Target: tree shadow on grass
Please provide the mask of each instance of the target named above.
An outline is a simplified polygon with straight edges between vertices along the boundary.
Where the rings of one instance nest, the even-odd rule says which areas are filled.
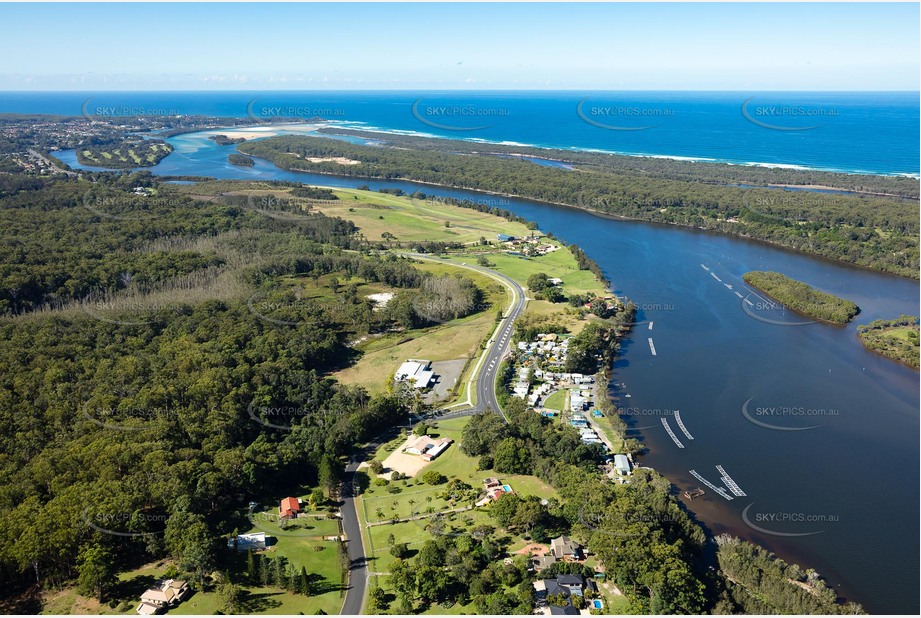
[[[154,587],[159,579],[151,575],[139,575],[129,579],[118,583],[112,590],[112,595],[114,598],[128,600],[138,600],[144,592],[149,589]]]
[[[242,613],[258,613],[267,611],[282,606],[282,601],[273,597],[277,597],[286,594],[283,592],[256,592],[244,591],[241,601],[241,605]]]
[[[335,583],[328,580],[317,574],[308,574],[308,584],[310,588],[311,595],[318,596],[331,592],[338,592],[347,589],[347,586],[341,583]]]

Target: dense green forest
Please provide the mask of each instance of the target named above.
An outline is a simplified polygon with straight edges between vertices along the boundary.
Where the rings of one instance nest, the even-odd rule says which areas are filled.
[[[778,272],[751,271],[744,274],[743,278],[746,283],[763,292],[773,299],[792,309],[811,317],[821,320],[842,324],[846,323],[859,313],[859,307],[853,302],[820,291],[802,282],[790,278]]]
[[[858,336],[865,347],[918,370],[920,364],[919,353],[921,349],[921,337],[919,337],[919,317],[903,315],[898,318],[889,320],[878,320],[858,327]]]
[[[467,278],[426,275],[404,259],[368,250],[351,223],[317,214],[285,222],[259,215],[238,198],[222,203],[196,201],[144,174],[96,174],[92,180],[0,177],[3,247],[1,287],[6,315],[0,323],[0,416],[8,429],[0,440],[0,577],[8,594],[36,583],[58,588],[101,568],[108,583],[117,571],[169,556],[197,583],[226,562],[222,536],[247,525],[246,503],[317,484],[329,494],[337,492],[342,460],[361,444],[405,419],[405,405],[394,395],[369,396],[363,389],[341,386],[323,375],[349,363],[355,352],[347,343],[354,335],[399,324],[395,315],[373,311],[373,303],[356,293],[355,279],[417,290],[412,322],[447,319],[480,309],[480,292]],[[284,275],[296,275],[327,291],[320,297],[304,298],[305,288],[281,283]],[[130,187],[148,187],[155,196],[136,201]]]
[[[828,187],[849,191],[885,194],[916,199],[921,196],[918,180],[904,177],[838,173],[826,171],[754,166],[744,166],[660,158],[632,156],[580,151],[473,142],[356,130],[337,127],[322,127],[317,132],[321,134],[354,136],[398,147],[447,153],[514,155],[532,157],[647,176],[678,179],[715,184],[737,184],[767,186],[794,185]]]
[[[744,614],[863,614],[862,608],[856,603],[838,604],[836,593],[812,569],[804,570],[794,564],[788,564],[762,548],[728,535],[717,536],[719,568],[725,579],[729,597]]]
[[[241,152],[270,160],[283,168],[330,174],[391,179],[403,179],[524,197],[551,203],[577,207],[609,215],[702,228],[755,239],[916,279],[919,269],[917,204],[910,200],[872,195],[851,195],[792,192],[762,188],[747,189],[669,173],[672,163],[657,159],[637,159],[630,168],[591,165],[572,170],[540,166],[520,159],[427,150],[356,145],[333,139],[308,136],[281,136],[252,141],[237,147]],[[344,157],[362,162],[355,165],[308,161],[307,157],[318,158]],[[654,174],[634,168],[645,164],[662,170]],[[899,184],[899,191],[908,193],[907,185]]]

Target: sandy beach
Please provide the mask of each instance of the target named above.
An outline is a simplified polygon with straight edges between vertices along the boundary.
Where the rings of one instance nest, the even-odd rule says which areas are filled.
[[[308,134],[316,131],[321,125],[304,123],[305,124],[285,124],[245,127],[232,127],[203,131],[197,134],[206,136],[217,135],[223,135],[234,138],[243,138],[247,140],[269,137],[285,134]]]

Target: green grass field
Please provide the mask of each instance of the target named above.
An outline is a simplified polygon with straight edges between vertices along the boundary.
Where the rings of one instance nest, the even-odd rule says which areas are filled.
[[[528,257],[513,255],[501,252],[491,252],[486,254],[489,261],[494,264],[493,268],[523,285],[531,275],[543,272],[552,277],[560,278],[563,282],[562,289],[565,294],[592,292],[601,297],[609,294],[603,284],[597,280],[591,271],[579,270],[575,258],[567,248],[561,247],[560,249],[544,256]],[[468,262],[471,258],[466,256],[451,256],[451,261]],[[551,244],[560,244],[550,240]]]
[[[446,264],[419,261],[415,267],[433,274],[458,273],[471,279],[484,293],[484,303],[488,308],[475,314],[431,327],[370,338],[355,347],[361,352],[361,358],[351,366],[335,373],[331,376],[344,384],[364,386],[372,394],[384,392],[392,375],[407,358],[424,358],[435,361],[448,360],[477,356],[480,352],[480,344],[495,327],[496,312],[506,309],[509,301],[508,293],[503,285],[483,274]],[[459,383],[466,379],[462,376]]]
[[[566,409],[567,391],[565,389],[554,392],[544,403],[543,407],[559,411]]]
[[[430,200],[418,200],[407,197],[399,197],[375,192],[346,189],[335,189],[334,193],[339,197],[338,203],[321,203],[315,208],[324,214],[353,221],[370,240],[380,240],[384,231],[392,234],[400,241],[432,241],[469,243],[478,241],[482,237],[493,241],[499,233],[519,236],[527,234],[527,228],[521,223],[510,222],[497,216]],[[450,227],[445,226],[446,221],[450,222]]]

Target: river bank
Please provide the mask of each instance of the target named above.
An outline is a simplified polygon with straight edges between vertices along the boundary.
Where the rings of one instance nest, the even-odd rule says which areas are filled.
[[[745,290],[742,274],[751,270],[779,270],[826,292],[852,300],[862,308],[860,322],[918,314],[918,282],[739,238],[674,226],[606,218],[581,210],[474,192],[433,188],[407,181],[374,180],[286,171],[260,160],[253,169],[233,168],[226,163],[226,150],[212,143],[178,142],[177,151],[150,171],[159,175],[182,174],[260,180],[284,180],[339,187],[391,188],[481,202],[507,209],[585,250],[611,279],[614,293],[631,297],[638,305],[638,321],[653,322],[657,356],[650,356],[647,332],[639,328],[626,337],[611,370],[616,386],[611,392],[620,407],[638,410],[629,425],[650,449],[643,460],[680,487],[700,484],[687,470],[712,471],[715,464],[723,465],[749,496],[748,501],[714,498],[694,501],[693,510],[714,535],[724,531],[755,541],[790,560],[816,568],[843,592],[875,613],[911,613],[917,608],[918,574],[916,550],[919,530],[898,513],[918,500],[917,486],[903,481],[904,471],[918,466],[918,373],[864,349],[856,338],[857,323],[835,328],[820,324],[786,327],[754,320],[741,309],[741,301],[723,283]],[[820,533],[797,537],[774,536],[753,530],[741,519],[745,505],[774,512],[837,515],[838,521],[814,528],[792,521],[778,532]],[[771,430],[756,426],[741,414],[742,404],[754,396],[751,407],[837,410],[813,424],[775,411],[773,421],[795,427],[821,424],[820,428],[802,431]],[[677,450],[657,419],[641,413],[678,408],[695,440]],[[855,465],[855,453],[886,452],[873,466]],[[724,282],[716,282],[699,264],[704,264]]]

